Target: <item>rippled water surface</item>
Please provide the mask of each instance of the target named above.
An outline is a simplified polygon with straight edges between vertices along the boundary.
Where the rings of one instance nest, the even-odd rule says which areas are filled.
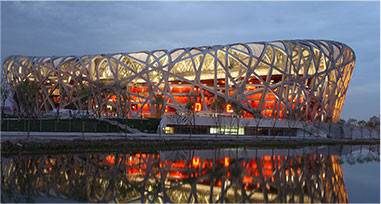
[[[380,202],[380,196],[380,155],[379,146],[368,146],[313,146],[290,149],[261,149],[251,148],[194,150],[135,152],[88,153],[72,154],[46,155],[16,155],[8,157],[2,157],[2,171],[1,196],[2,202],[182,202],[304,202]]]

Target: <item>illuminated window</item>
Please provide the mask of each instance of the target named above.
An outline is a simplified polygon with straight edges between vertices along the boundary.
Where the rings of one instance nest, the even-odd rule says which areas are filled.
[[[59,95],[60,94],[60,90],[58,88],[53,91],[53,95]]]
[[[225,157],[225,163],[224,161],[225,167],[229,167],[230,163],[230,158],[229,157]]]
[[[194,110],[194,111],[198,112],[201,111],[202,105],[201,107],[201,103],[197,103],[199,102],[195,103]]]
[[[193,160],[193,165],[195,168],[199,167],[200,163],[200,158],[198,157],[194,157]]]
[[[132,111],[136,111],[137,109],[137,105],[135,104],[131,104],[131,109]]]
[[[112,111],[113,109],[114,108],[110,105],[106,105],[106,107],[108,111]]]
[[[224,127],[211,127],[210,130],[210,134],[220,134],[233,135],[237,135],[237,132],[240,135],[244,135],[244,127],[238,127],[230,126],[226,126]]]
[[[229,113],[233,113],[233,109],[231,104],[227,104],[226,109],[227,112]]]
[[[174,128],[172,127],[168,127],[168,126],[164,128],[166,134],[174,134]]]

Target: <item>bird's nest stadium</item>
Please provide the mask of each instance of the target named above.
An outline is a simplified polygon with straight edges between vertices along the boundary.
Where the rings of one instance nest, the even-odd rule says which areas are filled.
[[[352,49],[343,43],[325,40],[286,40],[282,41],[242,43],[224,45],[208,46],[162,50],[109,54],[74,56],[51,56],[45,57],[23,56],[10,56],[3,62],[3,72],[7,86],[11,95],[10,100],[13,111],[22,112],[26,108],[17,92],[17,86],[27,80],[38,87],[33,112],[40,114],[57,109],[86,110],[97,116],[114,116],[134,118],[159,117],[186,113],[192,111],[199,116],[207,116],[218,114],[226,116],[237,114],[245,118],[262,118],[278,120],[291,118],[296,120],[336,122],[339,118],[355,62],[355,55]]]

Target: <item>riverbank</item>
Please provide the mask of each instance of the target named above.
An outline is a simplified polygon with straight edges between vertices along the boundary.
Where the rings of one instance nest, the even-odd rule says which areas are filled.
[[[107,133],[87,133],[82,137],[82,133],[71,133],[65,132],[59,133],[35,132],[31,132],[31,136],[28,139],[25,132],[1,132],[1,147],[2,155],[18,154],[63,153],[86,152],[105,152],[124,151],[128,152],[135,151],[148,151],[186,149],[221,148],[250,147],[274,147],[278,148],[285,147],[290,148],[313,145],[335,145],[339,144],[358,145],[366,145],[379,144],[379,139],[337,139],[317,137],[262,136],[222,135],[184,135],[186,134],[170,135],[148,134],[143,133],[135,134]]]

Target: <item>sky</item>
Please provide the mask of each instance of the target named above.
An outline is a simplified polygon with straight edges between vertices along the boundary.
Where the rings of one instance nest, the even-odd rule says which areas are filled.
[[[41,1],[37,2],[1,2],[1,62],[10,55],[47,56],[59,56],[130,52],[149,50],[218,45],[223,45],[233,43],[298,39],[316,39],[333,40],[348,44],[356,53],[356,62],[352,77],[342,111],[341,118],[345,119],[354,118],[358,120],[367,120],[372,116],[380,116],[380,3],[376,1],[370,2],[329,2],[325,1],[315,2],[265,2],[261,1],[243,2],[55,2]]]

